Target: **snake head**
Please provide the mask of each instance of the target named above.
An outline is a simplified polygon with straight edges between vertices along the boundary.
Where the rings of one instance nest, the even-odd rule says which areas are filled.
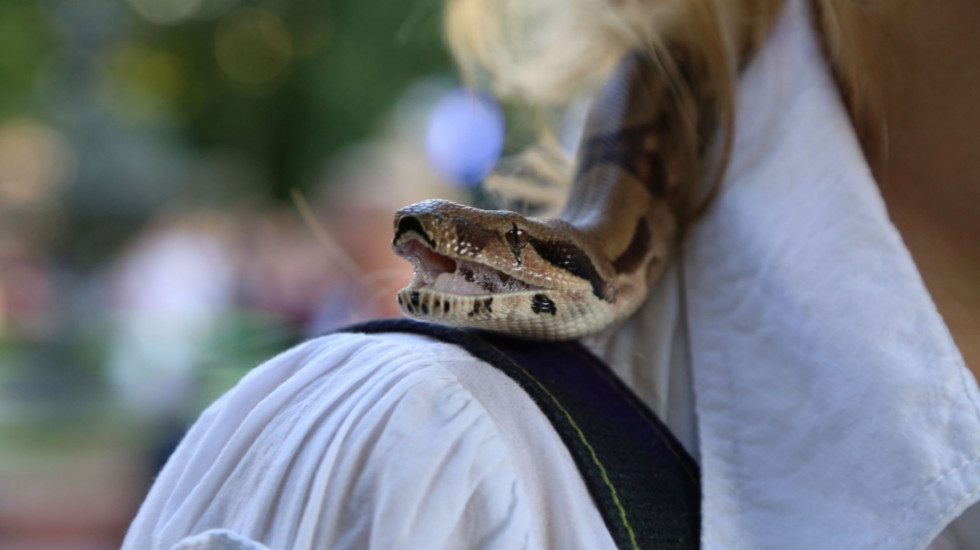
[[[394,221],[393,251],[415,264],[416,272],[410,285],[398,293],[398,299],[403,311],[409,315],[446,324],[509,332],[533,338],[556,339],[572,338],[587,333],[593,322],[603,321],[603,312],[616,302],[616,293],[610,281],[615,272],[609,262],[588,252],[588,238],[563,220],[526,218],[510,211],[486,211],[443,200],[428,200],[397,211]]]

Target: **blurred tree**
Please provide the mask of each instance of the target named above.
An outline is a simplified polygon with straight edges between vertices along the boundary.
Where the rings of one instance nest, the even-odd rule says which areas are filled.
[[[24,116],[35,111],[37,106],[33,99],[33,87],[35,74],[52,47],[51,30],[43,13],[33,0],[6,0],[0,3],[0,52],[4,52],[0,57],[0,121],[18,116]]]
[[[263,194],[285,200],[291,187],[306,188],[313,182],[324,159],[346,145],[369,136],[400,93],[420,75],[449,72],[450,63],[440,35],[441,4],[434,0],[395,2],[380,0],[272,0],[264,2],[244,2],[217,17],[187,21],[165,26],[138,18],[132,34],[143,42],[170,52],[178,69],[186,74],[174,99],[191,145],[203,149],[235,149],[257,163],[265,173]]]
[[[441,34],[441,1],[392,2],[385,0],[125,0],[117,3],[100,0],[2,0],[0,6],[0,125],[18,118],[39,119],[65,136],[77,161],[62,196],[64,240],[56,244],[55,254],[84,271],[102,264],[147,219],[164,206],[207,201],[224,203],[237,197],[286,201],[292,188],[308,189],[315,183],[326,160],[341,149],[376,132],[390,106],[419,77],[452,72]]]

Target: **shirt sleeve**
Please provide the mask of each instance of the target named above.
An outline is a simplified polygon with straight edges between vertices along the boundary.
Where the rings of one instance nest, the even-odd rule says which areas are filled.
[[[444,364],[473,358],[458,348],[417,336],[341,334],[316,339],[293,348],[254,370],[199,417],[154,483],[124,541],[125,549],[167,549],[186,546],[202,533],[216,531],[272,548],[521,548],[537,546],[522,485],[490,415]]]

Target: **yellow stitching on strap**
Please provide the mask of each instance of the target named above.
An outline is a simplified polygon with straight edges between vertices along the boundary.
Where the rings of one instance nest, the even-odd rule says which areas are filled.
[[[615,506],[618,510],[622,523],[626,528],[629,534],[631,545],[634,550],[640,550],[634,532],[626,516],[626,512],[619,499],[616,489],[609,478],[606,469],[598,458],[596,453],[571,415],[554,395],[539,381],[519,364],[481,337],[473,335],[478,339],[499,352],[512,364],[516,367],[535,383],[554,403],[562,412],[570,423],[589,452],[594,463],[598,466],[603,480],[611,492]]]

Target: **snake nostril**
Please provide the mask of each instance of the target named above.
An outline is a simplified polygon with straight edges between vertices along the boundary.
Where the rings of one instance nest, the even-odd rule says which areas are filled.
[[[393,242],[397,243],[403,235],[412,232],[420,236],[430,247],[435,248],[435,244],[433,240],[426,231],[422,223],[419,218],[413,215],[396,215],[395,224],[396,224]]]

